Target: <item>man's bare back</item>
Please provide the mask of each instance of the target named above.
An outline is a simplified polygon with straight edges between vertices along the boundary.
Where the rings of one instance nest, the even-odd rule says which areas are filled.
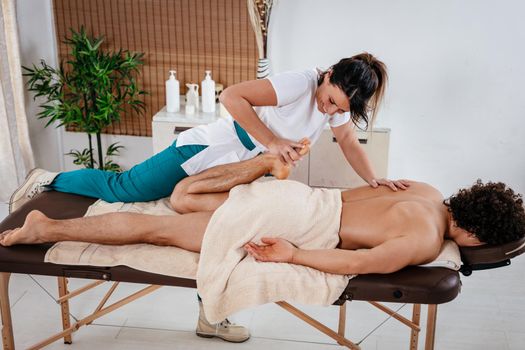
[[[426,239],[437,236],[442,236],[445,231],[448,212],[442,203],[443,197],[436,189],[425,183],[410,181],[410,186],[407,190],[394,192],[385,187],[374,189],[367,186],[349,190],[342,192],[343,203],[340,234],[341,240],[341,248],[346,249],[372,248],[387,240],[404,235],[408,230],[408,225],[416,224],[421,227],[420,236]]]
[[[428,184],[410,181],[410,187],[404,191],[395,192],[385,187],[375,189],[367,186],[341,192],[343,201],[340,232],[340,248],[350,250],[378,247],[387,241],[403,238],[410,238],[405,241],[412,246],[411,251],[417,250],[413,257],[412,264],[419,264],[431,261],[437,256],[447,230],[448,212],[442,202],[443,198],[440,192]]]

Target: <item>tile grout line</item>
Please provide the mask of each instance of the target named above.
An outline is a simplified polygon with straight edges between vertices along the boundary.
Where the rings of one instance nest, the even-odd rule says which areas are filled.
[[[25,290],[20,297],[17,298],[10,307],[11,311],[19,301],[26,295],[27,295],[28,291],[29,290]]]

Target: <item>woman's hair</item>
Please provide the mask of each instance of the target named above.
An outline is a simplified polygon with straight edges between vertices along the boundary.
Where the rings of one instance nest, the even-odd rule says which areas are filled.
[[[348,58],[343,58],[329,69],[332,73],[330,77],[330,83],[335,85],[342,89],[349,99],[350,113],[353,122],[357,127],[363,122],[367,128],[373,126],[379,106],[383,98],[388,77],[387,72],[386,65],[370,54],[365,52]],[[327,72],[322,73],[317,83],[321,84]],[[370,118],[369,116],[370,111],[372,113]]]
[[[463,189],[443,202],[448,208],[457,226],[473,234],[481,241],[490,244],[501,244],[511,242],[522,238],[525,234],[525,212],[521,195],[515,193],[502,182],[495,183],[489,182],[484,185],[480,179],[469,189]]]

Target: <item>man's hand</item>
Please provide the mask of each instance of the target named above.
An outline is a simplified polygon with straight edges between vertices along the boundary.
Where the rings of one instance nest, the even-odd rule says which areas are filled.
[[[281,138],[275,137],[267,146],[269,153],[279,156],[282,162],[289,165],[294,165],[297,161],[301,159],[300,149],[304,149],[305,145],[301,143]]]
[[[382,178],[380,179],[372,179],[372,180],[368,182],[370,186],[374,188],[378,188],[380,186],[386,186],[390,188],[391,190],[396,191],[399,189],[406,190],[410,185],[408,181],[406,180],[391,180]]]
[[[294,254],[297,249],[293,244],[286,240],[281,238],[270,238],[264,237],[260,240],[265,245],[259,245],[250,241],[244,245],[245,251],[255,258],[257,261],[266,262],[277,262],[292,263]]]

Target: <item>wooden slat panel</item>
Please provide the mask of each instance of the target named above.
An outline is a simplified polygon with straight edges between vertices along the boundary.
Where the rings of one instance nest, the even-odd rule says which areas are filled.
[[[67,60],[68,49],[63,42],[64,36],[70,36],[70,28],[78,31],[82,25],[92,35],[105,37],[104,49],[115,50],[121,48],[145,53],[145,62],[138,80],[141,88],[149,93],[144,98],[146,109],[145,115],[140,118],[127,109],[120,123],[116,123],[107,129],[106,133],[145,136],[151,136],[151,118],[165,103],[164,83],[168,76],[168,69],[176,69],[182,95],[186,90],[185,83],[199,83],[204,77],[204,70],[211,69],[215,81],[226,86],[245,80],[254,79],[257,67],[257,52],[255,38],[249,20],[245,0],[54,0],[54,12],[59,58],[63,61]]]

